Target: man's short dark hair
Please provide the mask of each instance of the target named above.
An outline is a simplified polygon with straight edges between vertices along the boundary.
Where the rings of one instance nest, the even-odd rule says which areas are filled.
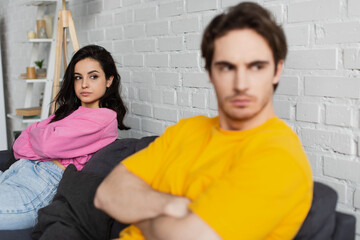
[[[284,60],[287,53],[287,47],[286,38],[284,33],[282,27],[277,24],[273,15],[267,10],[255,3],[249,2],[244,2],[232,7],[226,12],[215,17],[206,28],[203,35],[201,46],[202,56],[205,60],[205,67],[210,74],[211,72],[211,67],[214,51],[214,43],[216,39],[226,35],[230,30],[245,29],[249,29],[253,30],[263,37],[268,44],[272,52],[275,64],[275,71],[280,60]]]

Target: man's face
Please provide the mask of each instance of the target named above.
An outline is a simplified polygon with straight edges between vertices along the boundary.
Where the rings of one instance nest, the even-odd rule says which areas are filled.
[[[282,70],[283,62],[279,62],[275,74],[275,66],[272,51],[263,37],[251,29],[241,29],[239,30],[232,30],[225,35],[215,40],[214,44],[215,48],[211,67],[210,80],[214,86],[217,97],[220,122],[220,127],[226,130],[246,130],[260,125],[275,115],[272,107],[273,84],[277,84]]]

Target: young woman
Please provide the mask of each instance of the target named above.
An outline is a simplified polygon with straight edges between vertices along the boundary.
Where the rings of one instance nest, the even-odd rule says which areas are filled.
[[[117,71],[114,61],[110,53],[100,46],[90,45],[79,49],[74,55],[65,72],[62,86],[55,100],[57,109],[55,114],[44,120],[31,125],[21,133],[15,142],[13,147],[15,158],[20,159],[4,172],[0,172],[0,230],[10,230],[27,228],[35,225],[37,216],[37,210],[49,204],[56,192],[57,187],[65,168],[70,164],[74,164],[79,171],[95,152],[112,142],[118,137],[118,129],[129,129],[122,123],[126,109],[119,94],[120,76]]]

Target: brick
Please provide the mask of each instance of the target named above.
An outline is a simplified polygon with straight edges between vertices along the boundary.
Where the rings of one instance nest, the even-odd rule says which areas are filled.
[[[221,3],[221,7],[223,8],[227,8],[235,5],[238,4],[244,0],[238,1],[240,0],[222,0]],[[246,1],[258,3],[258,1],[256,0],[248,0]]]
[[[122,11],[118,13],[115,13],[114,17],[114,21],[115,25],[121,25],[127,23],[128,23],[128,16],[126,16],[130,13],[127,11]]]
[[[305,95],[315,96],[328,97],[353,98],[359,99],[360,95],[360,81],[357,79],[348,78],[340,77],[305,77],[305,92],[304,90]]]
[[[132,113],[138,115],[143,116],[152,117],[152,115],[151,106],[147,105],[143,103],[132,103],[131,105]]]
[[[173,33],[177,34],[193,32],[198,32],[200,31],[200,27],[199,20],[197,17],[195,18],[182,19],[180,20],[172,21],[171,24],[172,29]]]
[[[144,101],[151,101],[151,97],[150,92],[148,89],[139,89],[139,100]]]
[[[162,103],[162,91],[158,89],[154,89],[152,90],[151,91],[151,97],[152,103],[160,103],[158,104]]]
[[[325,121],[326,119],[326,124],[341,126],[351,126],[352,124],[352,120],[353,112],[351,108],[351,107],[344,105],[327,105],[326,108],[326,116]]]
[[[337,23],[325,24],[322,26],[322,30],[325,34],[319,35],[316,39],[316,43],[320,44],[327,43],[356,43],[359,41],[360,37],[360,23],[356,21],[357,22],[343,22]]]
[[[204,1],[194,0],[188,0],[187,3],[187,11],[190,12],[196,12],[201,11],[212,10],[217,9],[217,1],[215,0],[208,0]]]
[[[132,79],[133,82],[142,83],[148,83],[148,84],[152,83],[152,72],[133,72]]]
[[[169,58],[168,54],[150,54],[146,56],[146,61],[145,59],[146,65],[146,66],[151,67],[167,67],[169,64]]]
[[[128,116],[130,115],[126,114],[124,120],[124,124],[132,129],[140,130],[140,122],[142,120],[138,117]]]
[[[172,108],[171,109],[169,108],[158,107],[154,107],[154,117],[161,120],[172,121],[174,122],[178,120],[178,117],[177,110]]]
[[[113,10],[121,7],[121,3],[120,0],[108,0],[104,1],[104,9],[107,10]]]
[[[209,88],[212,86],[209,79],[207,74],[205,73],[184,73],[183,76],[183,86],[188,87],[208,88]]]
[[[356,16],[360,16],[360,2],[357,0],[348,0],[348,15],[351,17]]]
[[[360,182],[360,175],[358,174],[360,170],[360,163],[358,162],[340,159],[336,159],[328,157],[324,157],[324,174],[328,176],[334,177],[340,179],[348,180],[356,182]]]
[[[139,25],[133,25],[125,26],[124,29],[124,34],[125,38],[137,38],[144,37],[145,35],[145,26],[141,24],[137,24]]]
[[[101,12],[103,10],[103,6],[102,1],[92,1],[94,2],[90,2],[87,4],[88,8],[87,7],[88,11],[88,15],[96,14]]]
[[[296,120],[301,121],[308,122],[319,123],[320,121],[320,105],[316,103],[297,103],[296,108]]]
[[[119,73],[121,77],[121,83],[128,83],[132,82],[130,80],[130,72],[126,71],[119,71]]]
[[[325,149],[329,151],[332,151],[344,154],[354,154],[355,149],[354,142],[353,138],[347,134],[340,133],[334,132],[327,130],[320,130],[304,128],[301,131],[301,136],[302,142],[304,147],[310,147],[314,149]]]
[[[179,73],[158,72],[157,72],[155,74],[155,83],[158,87],[158,85],[163,86],[180,86],[180,77]]]
[[[288,8],[288,22],[298,22],[309,21],[322,20],[335,19],[339,17],[341,8],[340,5],[340,1],[336,0],[314,0],[310,1],[305,1],[293,3],[289,3]]]
[[[196,108],[200,108],[205,109],[206,107],[206,95],[203,93],[193,93],[192,96],[192,106]]]
[[[130,129],[130,130],[125,131],[125,130],[120,131],[119,129],[118,132],[118,138],[121,139],[125,138],[129,138],[133,137],[131,136],[131,132],[134,131]]]
[[[359,209],[360,207],[360,189],[358,188],[355,189],[354,198],[354,206]]]
[[[209,24],[218,14],[217,12],[213,12],[211,13],[207,13],[203,15],[202,20],[202,28],[205,29]]]
[[[171,54],[170,66],[173,67],[198,67],[198,54],[196,53],[179,53],[177,54]]]
[[[120,41],[114,41],[113,46],[114,46],[114,50],[115,52],[119,52],[123,54],[125,53],[129,53],[133,51],[133,42],[130,40],[122,40]]]
[[[185,41],[187,51],[188,50],[200,50],[200,46],[202,37],[202,35],[198,34],[190,34],[192,35],[187,35]]]
[[[159,50],[162,51],[178,51],[183,50],[183,37],[168,37],[164,38],[159,38],[158,41]]]
[[[177,92],[177,104],[180,106],[190,106],[190,94],[188,92],[178,91]]]
[[[286,101],[274,100],[274,109],[277,116],[283,119],[290,119],[291,117],[291,105],[289,101]]]
[[[148,23],[146,26],[146,34],[149,36],[154,36],[167,35],[169,32],[169,26],[167,21],[161,21],[163,22],[158,22]]]
[[[168,104],[175,105],[176,103],[176,92],[173,90],[169,91],[165,90],[163,92],[163,103]]]
[[[111,27],[113,28],[109,28],[105,29],[105,32],[106,40],[118,40],[123,38],[123,31],[122,27]]]
[[[140,67],[144,66],[144,60],[142,55],[136,54],[131,54],[133,55],[128,55],[124,56],[124,66],[135,67]]]
[[[290,51],[285,64],[286,68],[291,69],[310,69],[333,70],[337,68],[338,57],[336,49],[307,49],[305,50],[292,50]]]
[[[173,2],[161,4],[159,6],[159,14],[160,18],[166,18],[172,16],[176,16],[180,15],[184,13],[184,2],[182,1],[175,1],[177,2]]]
[[[307,157],[311,166],[313,176],[319,176],[321,174],[322,176],[322,159],[320,155],[318,154],[312,153],[308,153],[307,151]]]
[[[344,49],[344,67],[347,69],[360,69],[360,54],[359,49],[355,48],[346,48],[348,49]]]
[[[134,50],[140,52],[155,52],[155,40],[153,39],[140,39],[138,40],[134,40]]]
[[[308,25],[302,25],[298,26],[290,26],[284,27],[284,31],[285,31],[288,44],[288,45],[292,46],[296,46],[298,45],[303,46],[307,46],[309,45],[310,33],[310,26]]]
[[[155,20],[156,18],[156,7],[149,7],[145,8],[137,9],[135,11],[135,21],[144,21]]]
[[[201,115],[206,115],[206,113],[207,112],[203,111],[197,109],[195,110],[185,110],[183,111],[181,116],[183,117],[181,118],[188,118]]]
[[[81,18],[79,22],[80,22],[80,24],[75,26],[77,31],[84,29],[94,29],[95,27],[96,19],[92,17],[85,17]],[[55,32],[56,34],[56,31]]]
[[[138,99],[138,89],[136,89],[132,87],[128,87],[127,90],[128,94],[128,98],[131,99]]]
[[[103,28],[104,26],[109,27],[113,25],[113,19],[112,14],[107,14],[105,15],[100,15],[96,17],[96,26],[99,28]]]
[[[95,30],[89,31],[89,38],[90,42],[96,42],[103,41],[105,39],[104,34],[104,30],[102,29],[100,30]]]
[[[155,120],[147,119],[142,119],[141,124],[142,122],[142,130],[153,133],[157,135],[161,135],[163,133],[164,129],[163,123],[159,121]]]
[[[213,110],[217,110],[218,109],[218,105],[217,101],[216,94],[212,92],[213,93],[209,94],[209,108]]]
[[[277,4],[275,5],[265,5],[264,7],[270,11],[274,16],[276,20],[277,23],[281,23],[284,22],[284,6],[281,4]]]
[[[282,75],[282,76],[277,87],[275,94],[278,95],[287,95],[298,96],[299,94],[300,89],[299,88],[299,77],[290,76],[284,75]]]
[[[128,6],[138,4],[142,1],[139,0],[122,0],[123,7],[124,6]]]

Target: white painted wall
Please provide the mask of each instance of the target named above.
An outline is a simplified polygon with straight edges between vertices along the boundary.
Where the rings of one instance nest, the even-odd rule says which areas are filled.
[[[286,67],[275,97],[275,106],[277,114],[289,124],[298,133],[312,165],[314,178],[333,187],[339,193],[338,210],[354,214],[358,218],[357,231],[360,235],[360,139],[359,120],[360,86],[359,72],[360,66],[360,0],[258,0],[257,2],[274,12],[279,22],[283,24],[288,40],[290,52],[286,61]],[[117,61],[123,84],[123,96],[129,110],[126,123],[132,127],[131,131],[122,133],[122,137],[138,137],[162,133],[166,127],[183,118],[199,114],[212,115],[216,114],[216,99],[203,67],[203,61],[200,57],[199,47],[202,31],[213,16],[239,1],[234,0],[77,0],[70,0],[69,5],[72,11],[81,47],[90,43],[102,45],[112,52]],[[8,111],[13,111],[23,103],[21,92],[25,87],[21,81],[15,79],[28,63],[30,47],[19,42],[26,39],[26,31],[32,26],[35,13],[33,9],[17,6],[21,0],[7,2],[3,16],[6,28],[5,33],[6,86],[9,93],[6,97],[11,104]],[[12,130],[22,128],[20,124],[12,122],[10,126]]]
[[[3,78],[2,66],[1,53],[1,49],[0,52],[0,151],[2,150],[6,150],[8,149],[7,136],[6,122],[5,107],[4,89]],[[1,38],[0,40],[0,47],[1,45]],[[0,28],[0,33],[1,31],[1,26]]]

